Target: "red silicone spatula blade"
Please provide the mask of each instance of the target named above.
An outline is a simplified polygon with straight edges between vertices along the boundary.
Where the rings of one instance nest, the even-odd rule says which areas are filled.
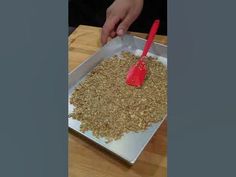
[[[143,83],[144,82],[147,71],[145,63],[142,61],[139,62],[135,65],[132,66],[129,71],[127,75],[126,83],[129,85],[133,86],[140,87]]]
[[[132,86],[139,87],[143,84],[147,73],[147,69],[144,60],[144,58],[148,52],[151,46],[154,39],[156,33],[159,27],[160,22],[159,20],[155,20],[149,33],[149,35],[147,41],[146,41],[144,49],[140,59],[139,59],[137,63],[130,68],[126,77],[126,82],[127,84]]]

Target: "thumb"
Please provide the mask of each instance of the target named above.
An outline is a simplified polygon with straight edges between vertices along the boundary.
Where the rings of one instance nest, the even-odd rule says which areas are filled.
[[[127,31],[130,26],[134,20],[134,18],[132,18],[132,17],[128,15],[128,16],[125,17],[123,21],[121,21],[121,22],[117,28],[117,29],[116,33],[120,36],[123,36]]]

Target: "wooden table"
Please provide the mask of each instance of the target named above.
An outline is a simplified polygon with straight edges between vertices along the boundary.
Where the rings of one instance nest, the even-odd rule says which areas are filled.
[[[165,120],[162,125],[148,144],[134,165],[130,166],[118,158],[113,155],[109,153],[105,150],[72,131],[69,131],[69,148],[68,146],[69,154],[69,177],[167,177],[167,124]],[[80,64],[80,63],[93,54],[101,47],[100,42],[100,35],[101,29],[96,27],[84,26],[80,25],[69,37],[69,71],[70,71]],[[155,40],[160,43],[167,44],[167,36],[156,36]],[[147,35],[142,33],[131,33],[132,34],[141,37],[146,38]]]

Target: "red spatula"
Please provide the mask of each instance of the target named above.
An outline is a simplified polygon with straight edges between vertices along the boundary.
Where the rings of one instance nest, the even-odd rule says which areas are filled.
[[[126,83],[129,85],[137,87],[143,86],[142,85],[145,79],[147,73],[147,69],[144,60],[144,58],[148,52],[152,44],[156,33],[159,27],[160,22],[159,20],[155,20],[149,33],[147,41],[146,41],[144,49],[142,54],[140,58],[137,63],[132,66],[131,67],[128,72],[126,79]]]

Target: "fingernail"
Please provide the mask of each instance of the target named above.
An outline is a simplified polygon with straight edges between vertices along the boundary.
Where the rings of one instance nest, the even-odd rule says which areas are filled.
[[[118,31],[118,35],[124,35],[124,30],[123,29],[119,29]]]

